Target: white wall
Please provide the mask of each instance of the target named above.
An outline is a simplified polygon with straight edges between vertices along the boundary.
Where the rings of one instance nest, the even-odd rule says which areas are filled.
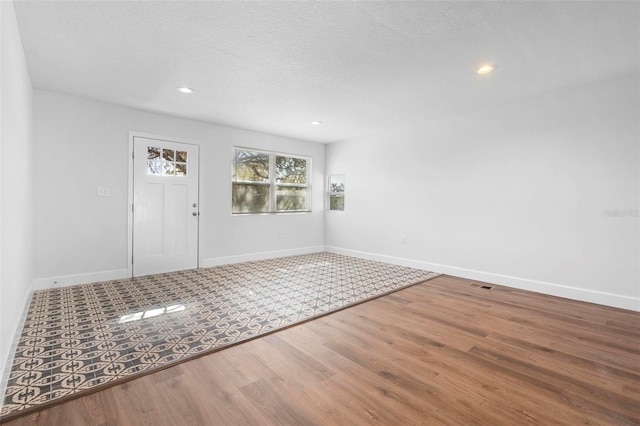
[[[201,266],[280,254],[290,254],[309,249],[322,249],[324,242],[323,182],[325,146],[320,144],[296,140],[121,107],[52,92],[35,90],[35,134],[36,142],[35,165],[35,276],[39,287],[49,287],[55,279],[62,285],[83,281],[121,276],[128,267],[127,249],[128,245],[127,222],[130,207],[128,201],[129,131],[191,140],[200,143],[201,231]],[[307,214],[231,216],[230,164],[232,144],[305,155],[313,158],[313,213]],[[97,197],[97,187],[110,187],[111,197]]]
[[[32,105],[33,91],[24,56],[22,44],[17,24],[13,3],[4,1],[0,3],[1,37],[1,130],[0,149],[1,153],[0,190],[0,242],[0,367],[4,378],[7,359],[29,297],[32,283],[32,254],[33,240],[32,235],[33,201],[32,196],[33,154],[33,118]]]
[[[640,86],[638,75],[579,89],[553,93],[460,116],[418,123],[413,127],[351,141],[332,144],[327,149],[327,173],[344,172],[346,181],[346,212],[328,213],[326,220],[326,244],[334,250],[422,267],[451,274],[583,300],[640,310],[639,192]],[[608,211],[617,211],[624,216],[612,217]],[[400,244],[401,235],[406,235],[407,244]]]

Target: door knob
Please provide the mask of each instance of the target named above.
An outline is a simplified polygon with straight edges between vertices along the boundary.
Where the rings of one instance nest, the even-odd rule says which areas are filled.
[[[192,214],[193,216],[197,216],[200,214],[197,212],[193,212]]]

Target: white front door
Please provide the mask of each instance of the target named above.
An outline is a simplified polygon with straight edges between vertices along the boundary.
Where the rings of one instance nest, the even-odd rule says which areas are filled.
[[[199,211],[198,188],[198,146],[194,145],[140,137],[134,137],[134,187],[133,210],[133,276],[138,276],[180,270],[198,268],[198,233]]]

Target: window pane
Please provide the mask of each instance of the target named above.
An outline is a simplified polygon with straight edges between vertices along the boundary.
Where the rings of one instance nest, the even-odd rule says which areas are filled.
[[[176,161],[181,162],[185,162],[185,164],[188,160],[188,155],[186,151],[176,151]]]
[[[158,159],[160,156],[160,148],[154,147],[148,147],[147,150],[148,150],[147,155],[147,159],[151,159],[150,160],[154,159]]]
[[[335,174],[337,175],[330,175],[329,178],[329,192],[344,192],[345,187],[344,184],[344,175],[340,174]]]
[[[269,185],[257,185],[233,183],[232,190],[232,213],[246,213],[269,212]]]
[[[164,164],[163,162],[164,171],[163,175],[174,175],[175,173],[175,165],[176,164],[172,163],[165,162]]]
[[[233,164],[234,168],[233,172],[234,180],[239,181],[269,182],[269,154],[260,152],[241,150],[235,150],[234,156],[235,156]]]
[[[278,187],[276,194],[276,203],[278,211],[286,211],[307,210],[307,204],[306,200],[307,194],[307,188]]]
[[[167,149],[163,149],[162,151],[163,159],[169,161],[174,161],[175,159],[175,151],[173,150]]]
[[[276,156],[276,182],[279,183],[302,184],[306,184],[307,176],[307,163],[306,159],[295,158],[291,157]]]
[[[164,169],[162,167],[163,163],[158,161],[147,161],[148,165],[147,174],[154,175],[161,175],[163,170]]]
[[[176,163],[175,174],[177,176],[187,176],[187,165],[185,164]]]
[[[344,209],[344,196],[342,195],[330,195],[330,210],[338,210],[343,211]]]

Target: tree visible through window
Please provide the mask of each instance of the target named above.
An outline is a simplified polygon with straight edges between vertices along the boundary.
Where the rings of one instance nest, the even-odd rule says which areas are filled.
[[[305,211],[310,211],[310,189],[309,180],[311,165],[311,159],[305,157],[234,147],[232,163],[232,213],[255,213]]]
[[[342,174],[331,174],[328,178],[328,192],[329,210],[344,211],[344,198],[345,194],[344,175]]]

